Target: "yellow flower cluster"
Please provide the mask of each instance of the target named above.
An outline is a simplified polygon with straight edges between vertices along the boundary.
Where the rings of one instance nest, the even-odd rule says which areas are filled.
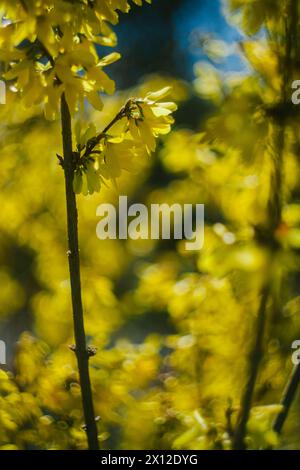
[[[80,122],[76,123],[77,151],[75,155],[75,170],[73,184],[75,193],[91,194],[100,191],[101,185],[106,180],[111,180],[115,183],[116,179],[120,176],[122,170],[132,170],[134,166],[134,160],[143,155],[155,151],[156,145],[156,139],[159,135],[169,133],[174,120],[171,113],[177,109],[176,104],[172,102],[158,102],[170,92],[170,87],[166,87],[156,92],[147,94],[144,99],[130,98],[109,126],[109,130],[117,121],[126,122],[120,135],[109,135],[108,131],[97,134],[95,126],[91,125],[86,129],[81,129]]]
[[[175,121],[170,114],[177,109],[175,103],[171,102],[158,102],[159,100],[164,98],[169,93],[170,89],[168,86],[157,92],[147,94],[145,98],[146,99],[133,101],[129,112],[128,129],[133,139],[139,142],[144,143],[149,154],[155,150],[156,146],[156,142],[155,137],[161,134],[166,134],[170,132],[171,124]]]
[[[25,0],[15,1],[1,0],[0,5],[0,12],[3,19],[0,29],[0,59],[4,64],[5,69],[4,78],[9,81],[14,90],[19,92],[23,95],[25,105],[44,105],[45,114],[48,119],[55,119],[58,113],[59,99],[64,91],[72,115],[78,108],[78,103],[86,97],[95,109],[102,109],[102,102],[98,94],[99,92],[112,93],[114,89],[114,83],[102,69],[119,58],[119,54],[113,53],[99,60],[96,45],[114,46],[116,42],[116,37],[110,26],[118,22],[118,11],[128,12],[130,8],[129,2],[125,0],[77,0],[73,1],[51,0]],[[135,4],[142,5],[142,0],[132,0]],[[145,0],[150,4],[151,0]]]

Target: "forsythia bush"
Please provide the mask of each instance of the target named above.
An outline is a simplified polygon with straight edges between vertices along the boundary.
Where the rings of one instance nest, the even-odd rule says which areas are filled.
[[[300,332],[299,273],[300,219],[299,115],[290,103],[291,82],[297,78],[297,59],[300,49],[298,1],[228,0],[226,15],[246,36],[239,49],[249,67],[244,75],[223,74],[210,61],[196,65],[192,93],[213,104],[213,112],[197,131],[175,127],[170,133],[175,103],[187,99],[188,87],[173,78],[151,77],[134,89],[101,99],[98,92],[114,93],[114,84],[102,69],[120,57],[115,53],[99,58],[96,44],[115,46],[116,38],[111,26],[118,22],[118,10],[128,12],[129,4],[126,0],[64,1],[0,1],[0,8],[5,17],[0,32],[0,59],[4,64],[3,77],[8,84],[7,105],[0,110],[2,135],[0,204],[1,270],[0,315],[12,327],[18,325],[19,312],[25,312],[28,330],[18,340],[12,372],[0,370],[0,449],[81,449],[87,447],[76,358],[67,345],[74,343],[70,310],[70,284],[66,261],[64,196],[59,165],[64,166],[60,143],[59,108],[63,93],[73,118],[74,192],[78,194],[83,297],[87,337],[99,349],[89,364],[99,439],[103,449],[228,449],[244,447],[251,449],[299,448],[299,401],[295,396],[283,429],[279,433],[273,422],[285,408],[280,398],[292,368],[290,345]],[[183,242],[164,244],[158,240],[97,240],[95,233],[95,213],[99,202],[116,203],[119,193],[134,199],[140,197],[142,187],[144,203],[204,203],[206,207],[205,245],[201,252],[185,252]],[[164,178],[153,184],[156,175],[155,159]],[[167,134],[162,147],[156,148],[156,137]],[[154,160],[145,157],[156,150]]]
[[[58,117],[61,97],[63,93],[72,116],[84,107],[85,97],[95,109],[102,110],[103,104],[98,92],[115,93],[115,84],[102,69],[119,59],[121,55],[115,52],[102,58],[98,56],[96,45],[116,46],[116,37],[109,25],[118,22],[118,11],[128,12],[130,8],[128,1],[49,1],[41,2],[40,1],[1,2],[0,7],[5,20],[0,32],[0,43],[3,51],[0,55],[0,59],[5,65],[4,79],[19,93],[25,106],[42,105],[46,119],[53,120]],[[82,128],[77,120],[77,152],[73,154],[76,161],[74,184],[75,192],[87,194],[99,191],[103,178],[114,180],[122,168],[126,168],[130,162],[130,158],[140,154],[144,149],[149,153],[155,150],[155,138],[160,134],[168,133],[173,120],[170,114],[177,108],[173,102],[157,103],[167,95],[169,87],[156,93],[150,93],[144,98],[130,98],[111,124],[121,120],[127,121],[117,135],[108,135],[109,126],[106,131],[98,133],[94,125]],[[126,153],[125,159],[120,158],[116,161],[112,157],[117,150],[119,155]],[[142,0],[135,0],[136,5],[142,5]]]

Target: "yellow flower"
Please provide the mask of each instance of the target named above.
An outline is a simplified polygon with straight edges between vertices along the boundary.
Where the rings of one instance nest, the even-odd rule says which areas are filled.
[[[108,138],[105,142],[102,155],[100,155],[99,170],[105,179],[111,179],[115,182],[116,178],[120,177],[122,170],[129,171],[134,171],[135,165],[134,159],[142,157],[145,152],[143,147],[130,139],[127,139],[123,136],[112,138]]]
[[[166,87],[154,93],[148,93],[144,99],[138,99],[130,101],[128,116],[128,129],[133,139],[136,141],[144,144],[148,153],[155,151],[156,145],[156,138],[161,134],[165,134],[169,133],[174,120],[171,115],[177,108],[176,104],[172,102],[158,102],[170,93],[170,87]]]
[[[116,186],[116,179],[121,176],[122,170],[132,171],[138,165],[138,161],[143,154],[153,152],[156,147],[156,139],[159,135],[168,133],[174,120],[171,113],[177,109],[174,102],[158,102],[169,93],[171,87],[167,87],[157,92],[148,93],[144,99],[130,98],[113,120],[108,129],[118,120],[127,119],[125,132],[115,136],[109,135],[108,131],[97,133],[94,125],[83,128],[79,121],[75,126],[75,133],[77,141],[76,164],[73,185],[75,194],[83,193],[85,195],[100,191],[101,185],[105,180],[111,180]],[[113,55],[106,57],[100,66],[105,65],[113,59]],[[67,92],[65,92],[68,101]]]
[[[135,161],[145,153],[145,147],[135,142],[131,139],[125,138],[125,134],[117,137],[103,137],[93,151],[89,156],[82,156],[80,162],[77,167],[74,174],[73,187],[75,193],[85,195],[100,191],[101,187],[105,180],[111,180],[116,187],[116,179],[121,176],[122,171],[133,171],[138,166]],[[92,124],[84,131],[79,132],[78,125],[75,131],[77,135],[78,148],[84,152],[88,141],[97,135],[95,128]]]
[[[96,167],[94,162],[89,162],[84,169],[81,170],[79,169],[74,172],[73,187],[75,194],[83,193],[81,194],[85,195],[91,195],[95,192],[99,192],[101,188],[101,177],[99,171]]]

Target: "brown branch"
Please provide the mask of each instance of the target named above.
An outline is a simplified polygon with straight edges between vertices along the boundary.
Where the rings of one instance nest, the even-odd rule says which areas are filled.
[[[73,181],[74,171],[72,147],[72,141],[71,118],[69,108],[64,93],[61,99],[61,118],[64,160],[65,187],[66,195],[67,217],[68,245],[68,255],[71,289],[72,304],[74,333],[76,346],[75,351],[78,365],[81,390],[82,400],[88,444],[90,450],[98,450],[97,426],[95,420],[90,378],[89,373],[89,356],[86,343],[81,292],[80,265],[78,237],[78,221],[76,199],[73,189]]]

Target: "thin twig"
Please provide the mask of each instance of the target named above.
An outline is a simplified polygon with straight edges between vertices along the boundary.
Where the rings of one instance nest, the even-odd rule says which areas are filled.
[[[85,151],[82,157],[80,158],[85,158],[89,156],[90,154],[94,152],[94,149],[99,143],[106,135],[113,125],[126,116],[126,105],[121,108],[121,109],[117,114],[103,130],[98,134],[87,142]]]

